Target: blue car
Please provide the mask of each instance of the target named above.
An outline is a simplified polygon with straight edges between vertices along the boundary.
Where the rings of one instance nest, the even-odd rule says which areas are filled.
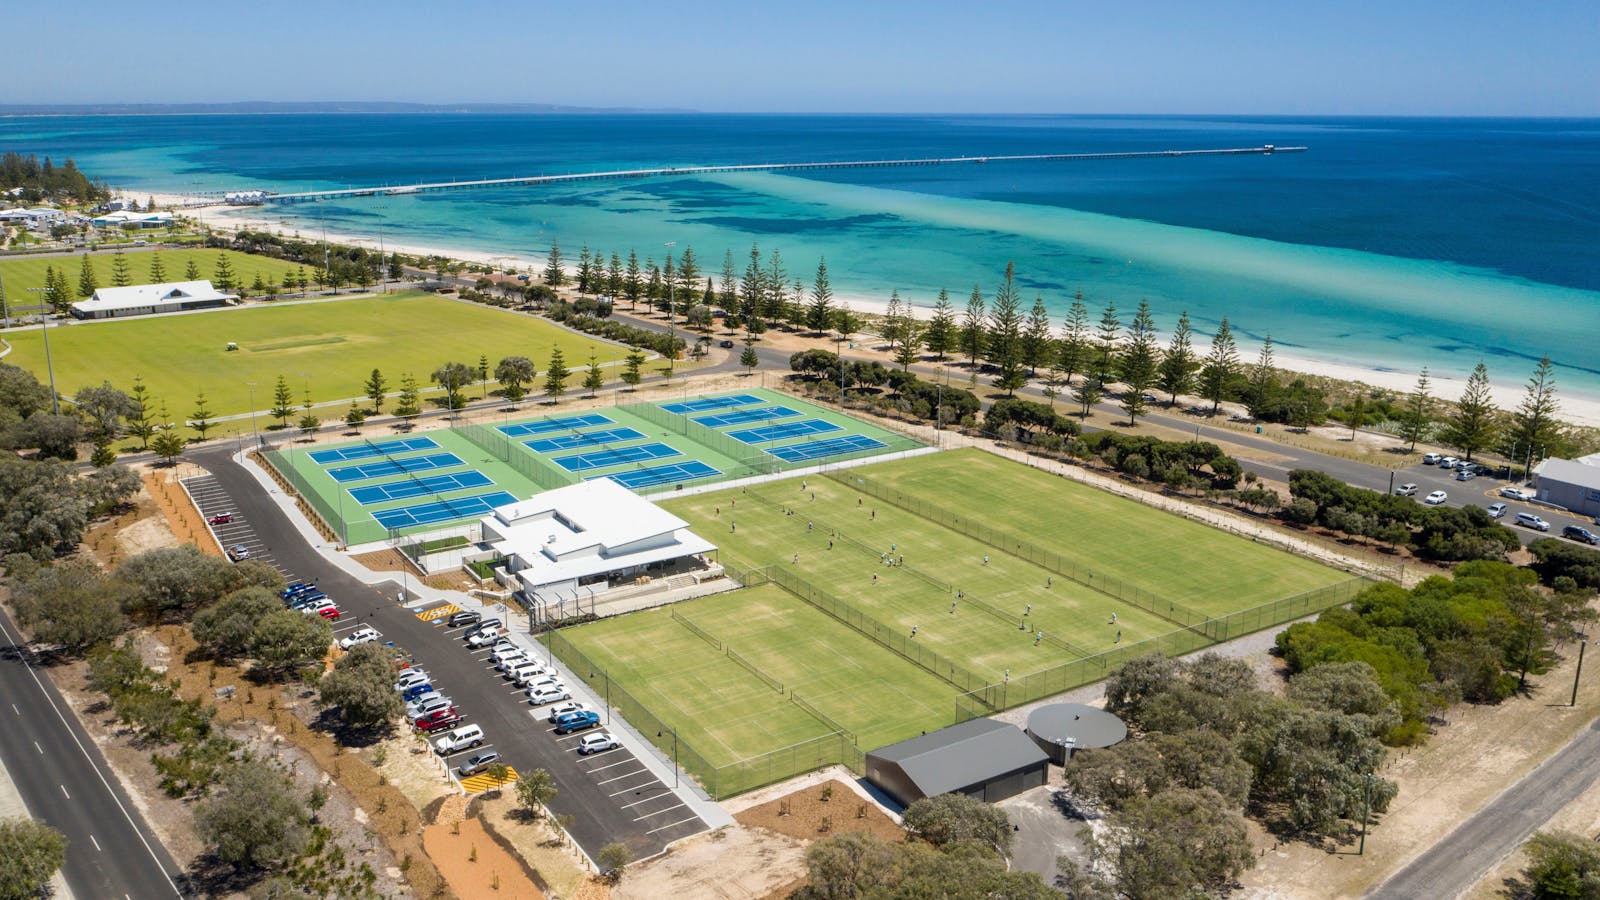
[[[300,609],[311,604],[323,599],[327,599],[327,595],[319,591],[315,591],[299,594],[291,598],[287,602],[287,606],[292,609]]]
[[[404,701],[409,703],[424,694],[435,690],[429,681],[406,688],[402,693],[402,697]]]
[[[592,711],[583,711],[568,714],[557,720],[555,733],[563,735],[600,725],[600,718],[598,714]]]
[[[288,599],[303,593],[311,592],[317,590],[316,585],[302,582],[297,582],[287,586],[285,590],[279,593],[280,598]]]

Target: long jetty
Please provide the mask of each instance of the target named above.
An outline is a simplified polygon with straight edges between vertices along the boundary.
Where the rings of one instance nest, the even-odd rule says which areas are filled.
[[[1264,155],[1307,151],[1305,146],[1269,146],[1216,149],[1194,149],[1100,153],[1039,154],[900,159],[771,163],[667,167],[426,183],[403,185],[359,187],[287,193],[241,192],[253,195],[247,205],[268,204],[285,204],[377,196],[389,196],[514,186],[531,186],[611,180],[756,172],[800,172],[839,169],[953,165],[1022,162],[1048,162],[1210,156]]]

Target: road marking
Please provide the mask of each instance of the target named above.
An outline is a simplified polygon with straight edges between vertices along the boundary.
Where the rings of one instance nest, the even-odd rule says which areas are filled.
[[[507,767],[507,776],[503,779],[496,779],[487,772],[460,779],[460,784],[463,790],[469,793],[480,793],[501,787],[517,780],[518,775],[513,768]]]
[[[597,782],[597,786],[601,786],[636,775],[648,772],[647,768],[642,767],[634,771]]]
[[[672,794],[671,790],[669,789],[661,793],[627,804],[621,806],[620,809],[626,809]]]
[[[41,755],[43,754],[42,746],[35,740],[34,743],[36,748]]]
[[[20,711],[17,706],[13,702],[12,706],[15,714],[20,716]]]
[[[91,841],[98,852],[103,852],[94,834],[92,832],[90,835]]]
[[[58,785],[68,800],[72,800],[70,794],[67,790],[64,785]]]
[[[635,760],[631,758],[626,758],[610,764],[597,767],[587,770],[587,774],[592,774],[608,768],[626,764]]]
[[[150,846],[150,842],[144,837],[144,831],[139,830],[139,826],[133,822],[133,816],[128,811],[128,807],[122,806],[122,798],[118,798],[117,791],[110,789],[110,781],[106,781],[106,775],[96,763],[90,753],[67,720],[67,716],[61,710],[61,706],[56,705],[56,700],[45,688],[45,682],[39,680],[33,664],[24,656],[21,664],[27,666],[27,674],[31,676],[38,688],[38,692],[43,693],[46,703],[50,703],[50,708],[56,710],[56,717],[61,720],[61,724],[72,737],[72,743],[78,746],[78,753],[82,753],[85,760],[104,786],[118,810],[122,810],[122,817],[128,820],[128,824],[139,837],[139,841],[155,863],[155,867],[162,872],[162,877],[173,890],[173,894],[181,900],[185,893],[178,889],[178,882],[173,881],[173,875],[166,873],[166,866],[162,866],[162,858],[155,856],[155,847]],[[0,625],[0,636],[5,636],[6,641],[13,641],[10,630],[4,625]],[[10,707],[16,710],[16,702]]]
[[[416,613],[416,618],[425,622],[431,622],[436,620],[461,611],[460,607],[448,603],[441,606],[426,610]]]
[[[670,825],[662,825],[661,828],[653,828],[649,831],[645,831],[645,834],[653,834],[657,831],[665,831],[669,828],[673,828],[686,822],[699,822],[699,815],[691,815],[691,817],[685,818],[681,818]]]
[[[654,812],[643,815],[634,819],[637,822],[681,808],[686,808],[686,804],[681,802]]]

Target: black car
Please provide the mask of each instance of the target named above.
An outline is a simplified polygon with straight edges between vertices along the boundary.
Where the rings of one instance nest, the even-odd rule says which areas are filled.
[[[462,611],[454,614],[449,617],[446,622],[448,627],[453,628],[474,624],[478,622],[482,619],[481,613],[470,611]]]
[[[1600,536],[1589,530],[1580,526],[1570,525],[1563,529],[1562,536],[1569,539],[1594,545],[1600,545]]]
[[[732,349],[735,345],[733,341],[727,339],[720,341],[719,346],[725,349]]]

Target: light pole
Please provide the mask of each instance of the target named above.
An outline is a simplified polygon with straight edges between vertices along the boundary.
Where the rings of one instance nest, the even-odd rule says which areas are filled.
[[[668,370],[667,375],[670,379],[674,371],[676,351],[675,322],[675,299],[673,279],[669,278],[667,284],[669,299],[669,333],[668,358]],[[672,250],[676,242],[672,241],[665,244],[668,249],[666,270],[671,270]]]
[[[10,325],[9,310],[6,300],[3,277],[0,277],[0,317],[3,317],[4,327],[9,329]]]
[[[678,748],[676,730],[668,728],[667,731],[671,734],[673,742],[674,783],[674,788],[678,787],[678,772],[679,768],[678,757]],[[657,738],[663,737],[663,732],[658,729]]]
[[[59,416],[60,412],[49,339],[48,335],[49,325],[49,312],[47,311],[41,314],[41,327],[46,355],[53,414]],[[48,288],[26,288],[30,293],[43,294],[48,292]]]

